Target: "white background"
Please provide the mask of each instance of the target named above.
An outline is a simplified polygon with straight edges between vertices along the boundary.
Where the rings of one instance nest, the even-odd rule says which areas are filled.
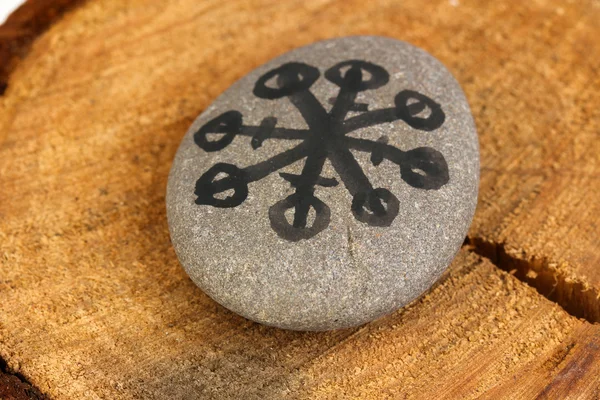
[[[25,1],[23,0],[0,0],[0,24],[3,23],[8,15],[21,4]]]

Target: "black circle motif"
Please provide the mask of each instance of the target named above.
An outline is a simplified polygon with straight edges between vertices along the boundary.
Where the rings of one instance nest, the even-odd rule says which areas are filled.
[[[352,202],[352,211],[356,219],[371,226],[390,226],[393,221],[396,217],[399,211],[399,201],[390,191],[384,188],[378,188],[368,192],[360,192],[355,195]],[[372,212],[367,212],[367,208]],[[386,204],[385,208],[382,202]]]
[[[200,205],[211,205],[215,207],[224,208],[236,207],[244,202],[248,195],[248,186],[246,180],[244,171],[234,165],[225,163],[217,163],[202,175],[196,183],[195,192],[197,198],[195,202]],[[223,199],[215,197],[216,194],[225,192],[233,190],[233,194]],[[214,179],[222,173],[228,176],[216,181]]]
[[[399,118],[403,120],[413,128],[426,131],[432,131],[441,127],[445,120],[445,114],[442,110],[440,105],[430,98],[418,92],[410,90],[404,90],[397,94],[395,98],[396,111]],[[428,117],[420,117],[417,115],[427,108],[431,111]],[[408,103],[411,99],[416,101],[410,104]]]
[[[285,212],[292,208],[298,209],[300,200],[296,194],[293,194],[271,206],[269,210],[269,217],[272,229],[282,238],[294,242],[304,239],[308,239],[315,236],[326,228],[330,222],[330,209],[326,204],[316,197],[312,196],[301,199],[306,205],[312,207],[315,211],[316,215],[312,226],[306,226],[306,215],[303,221],[299,224],[295,221],[291,225],[285,216]]]
[[[433,148],[427,147],[422,147],[408,151],[400,165],[401,169],[401,176],[403,180],[413,187],[428,190],[435,190],[439,189],[449,181],[448,166],[442,154]]]
[[[194,135],[194,140],[197,145],[208,152],[213,152],[221,150],[230,144],[239,132],[242,125],[242,115],[237,111],[229,111],[220,115],[207,123],[198,130]],[[224,134],[217,141],[210,141],[208,138],[208,134]]]
[[[388,83],[389,79],[389,73],[383,68],[375,64],[369,62],[358,60],[348,60],[337,64],[330,68],[325,73],[325,78],[340,87],[348,88],[357,92],[374,89],[376,89]],[[363,70],[371,75],[369,79],[364,80]],[[349,67],[348,71],[343,72],[345,67]]]
[[[292,95],[292,94],[308,90],[319,77],[320,73],[318,69],[303,63],[292,62],[284,64],[278,68],[272,70],[263,75],[256,83],[253,93],[256,97],[267,99],[276,99]],[[267,82],[274,78],[278,87],[273,87],[267,86]]]

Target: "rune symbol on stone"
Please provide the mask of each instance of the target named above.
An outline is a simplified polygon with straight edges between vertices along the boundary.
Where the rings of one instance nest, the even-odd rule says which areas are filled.
[[[257,164],[242,168],[226,163],[216,163],[198,179],[195,189],[196,204],[225,208],[235,207],[243,203],[248,195],[248,185],[305,158],[301,175],[280,172],[280,176],[295,188],[295,193],[270,206],[269,215],[271,227],[281,238],[292,241],[312,238],[329,226],[331,209],[314,194],[316,186],[333,187],[339,184],[336,179],[321,176],[324,162],[328,159],[352,197],[351,210],[357,220],[371,226],[390,226],[399,212],[399,201],[387,188],[374,188],[350,150],[370,153],[372,165],[379,166],[385,159],[400,167],[400,177],[412,187],[427,190],[437,190],[449,181],[448,165],[442,154],[431,147],[422,147],[404,151],[388,144],[388,139],[385,135],[374,141],[349,136],[353,131],[399,120],[418,130],[431,131],[439,128],[445,122],[445,115],[440,105],[427,96],[412,90],[403,90],[394,97],[395,107],[368,111],[368,104],[355,102],[358,92],[380,88],[389,82],[389,73],[380,66],[362,60],[348,60],[335,65],[325,72],[325,78],[339,87],[339,93],[333,101],[333,108],[328,112],[309,89],[321,77],[318,69],[305,63],[293,62],[285,64],[264,74],[256,83],[253,92],[256,97],[273,100],[287,97],[298,110],[308,125],[308,129],[292,129],[276,127],[277,117],[265,117],[259,126],[244,126],[239,111],[227,111],[202,126],[194,135],[195,144],[207,152],[219,151],[229,145],[238,134],[251,137],[250,145],[256,152],[266,140],[303,140],[300,144]],[[293,221],[288,221],[285,212],[293,208]],[[310,222],[309,213],[312,207],[315,219]],[[359,115],[347,118],[349,111]],[[215,135],[219,136],[217,140],[208,140]],[[233,194],[223,198],[225,192]]]

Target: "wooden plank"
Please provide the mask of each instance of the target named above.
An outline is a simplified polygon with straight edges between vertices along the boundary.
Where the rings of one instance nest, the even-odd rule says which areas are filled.
[[[570,4],[548,0],[527,4],[474,1],[390,2],[331,1],[298,3],[294,2],[91,0],[42,35],[13,72],[0,106],[0,187],[0,353],[12,371],[18,371],[53,398],[279,398],[285,395],[301,398],[473,397],[548,398],[598,398],[599,326],[575,319],[508,273],[471,254],[474,249],[544,292],[551,278],[557,278],[560,296],[547,292],[572,313],[596,321],[598,279],[592,266],[597,265],[598,201],[597,90],[599,51],[593,44],[600,10],[592,0]],[[473,248],[464,248],[449,276],[427,296],[401,312],[361,328],[320,334],[287,332],[258,326],[226,311],[206,297],[185,277],[170,246],[164,212],[164,190],[169,166],[179,141],[194,117],[235,80],[259,64],[287,50],[325,37],[364,33],[398,37],[425,48],[446,63],[466,89],[480,132],[482,159],[481,202],[470,237]]]
[[[478,250],[506,270],[515,270],[520,279],[526,281],[573,314],[595,322],[600,320],[600,200],[600,93],[595,88],[600,87],[600,48],[593,43],[599,31],[600,9],[597,2],[581,2],[575,5],[549,1],[524,5],[498,5],[505,9],[484,33],[487,50],[478,52],[489,56],[470,59],[465,81],[472,80],[467,89],[481,134],[482,164],[481,196],[477,214],[469,236]]]
[[[8,77],[19,61],[26,55],[33,40],[44,31],[65,12],[82,2],[78,0],[29,0],[12,13],[0,27],[0,96],[4,93],[7,87]],[[28,399],[39,400],[45,398],[37,389],[31,386],[23,376],[7,373],[4,361],[0,358],[0,399],[15,400],[24,400]]]
[[[600,383],[596,378],[600,370],[600,328],[574,318],[510,275],[464,250],[457,259],[449,277],[428,295],[407,309],[361,328],[327,333],[300,333],[268,328],[247,321],[218,306],[200,292],[180,272],[162,277],[163,282],[122,288],[121,298],[109,298],[93,312],[80,316],[90,290],[74,289],[53,311],[39,312],[39,320],[57,314],[43,332],[21,329],[18,340],[10,344],[9,360],[17,359],[29,377],[53,398],[172,398],[242,398],[246,399],[309,398],[344,398],[378,399],[383,397],[436,398],[474,398],[483,395],[493,398],[529,398],[546,395],[550,398],[565,398],[567,394],[594,400],[600,393]],[[95,299],[106,298],[104,285],[97,285]],[[40,321],[31,321],[29,326],[37,326]]]
[[[513,277],[494,268],[490,263],[462,253],[457,259],[451,276],[427,296],[403,312],[365,327],[312,362],[307,370],[304,385],[310,387],[311,398],[338,398],[340,393],[351,393],[351,398],[455,398],[459,399],[483,397],[490,398],[566,398],[570,395],[576,398],[596,398],[600,393],[600,384],[596,378],[600,372],[600,327],[569,318],[557,306],[546,301]]]

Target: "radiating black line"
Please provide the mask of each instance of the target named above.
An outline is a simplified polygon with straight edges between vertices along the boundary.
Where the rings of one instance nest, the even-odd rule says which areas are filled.
[[[270,139],[298,140],[306,139],[309,132],[309,130],[305,129],[278,128],[277,128],[274,128],[271,132]],[[253,137],[261,133],[263,128],[260,126],[242,126],[238,135]]]
[[[367,112],[368,110],[369,105],[366,103],[356,103],[356,102],[350,107],[349,111],[352,112]],[[336,101],[336,97],[332,97],[328,99],[329,104],[333,105]]]
[[[367,152],[376,153],[384,158],[389,160],[399,165],[403,160],[405,156],[405,152],[395,147],[383,142],[346,136],[342,139],[348,148],[360,151]]]
[[[353,196],[360,192],[368,192],[372,190],[373,186],[352,154],[349,149],[344,146],[332,146],[328,155],[332,165],[340,177],[349,192]]]
[[[309,148],[305,142],[284,152],[278,154],[264,161],[254,165],[249,166],[243,169],[246,175],[247,183],[257,181],[280,169],[290,165],[297,161],[298,161],[307,156]]]
[[[277,118],[273,117],[264,118],[259,127],[259,131],[252,137],[251,144],[252,148],[255,150],[262,146],[262,143],[267,139],[271,137],[277,123]]]
[[[383,109],[373,110],[345,120],[342,126],[343,133],[346,134],[359,129],[377,125],[394,121],[398,119],[395,108],[387,108]]]
[[[299,179],[302,175],[298,175],[289,173],[280,172],[279,175],[284,179],[289,182],[292,187],[297,187],[300,183]],[[324,187],[335,187],[340,183],[334,178],[328,178],[320,176],[317,180],[315,184]]]

